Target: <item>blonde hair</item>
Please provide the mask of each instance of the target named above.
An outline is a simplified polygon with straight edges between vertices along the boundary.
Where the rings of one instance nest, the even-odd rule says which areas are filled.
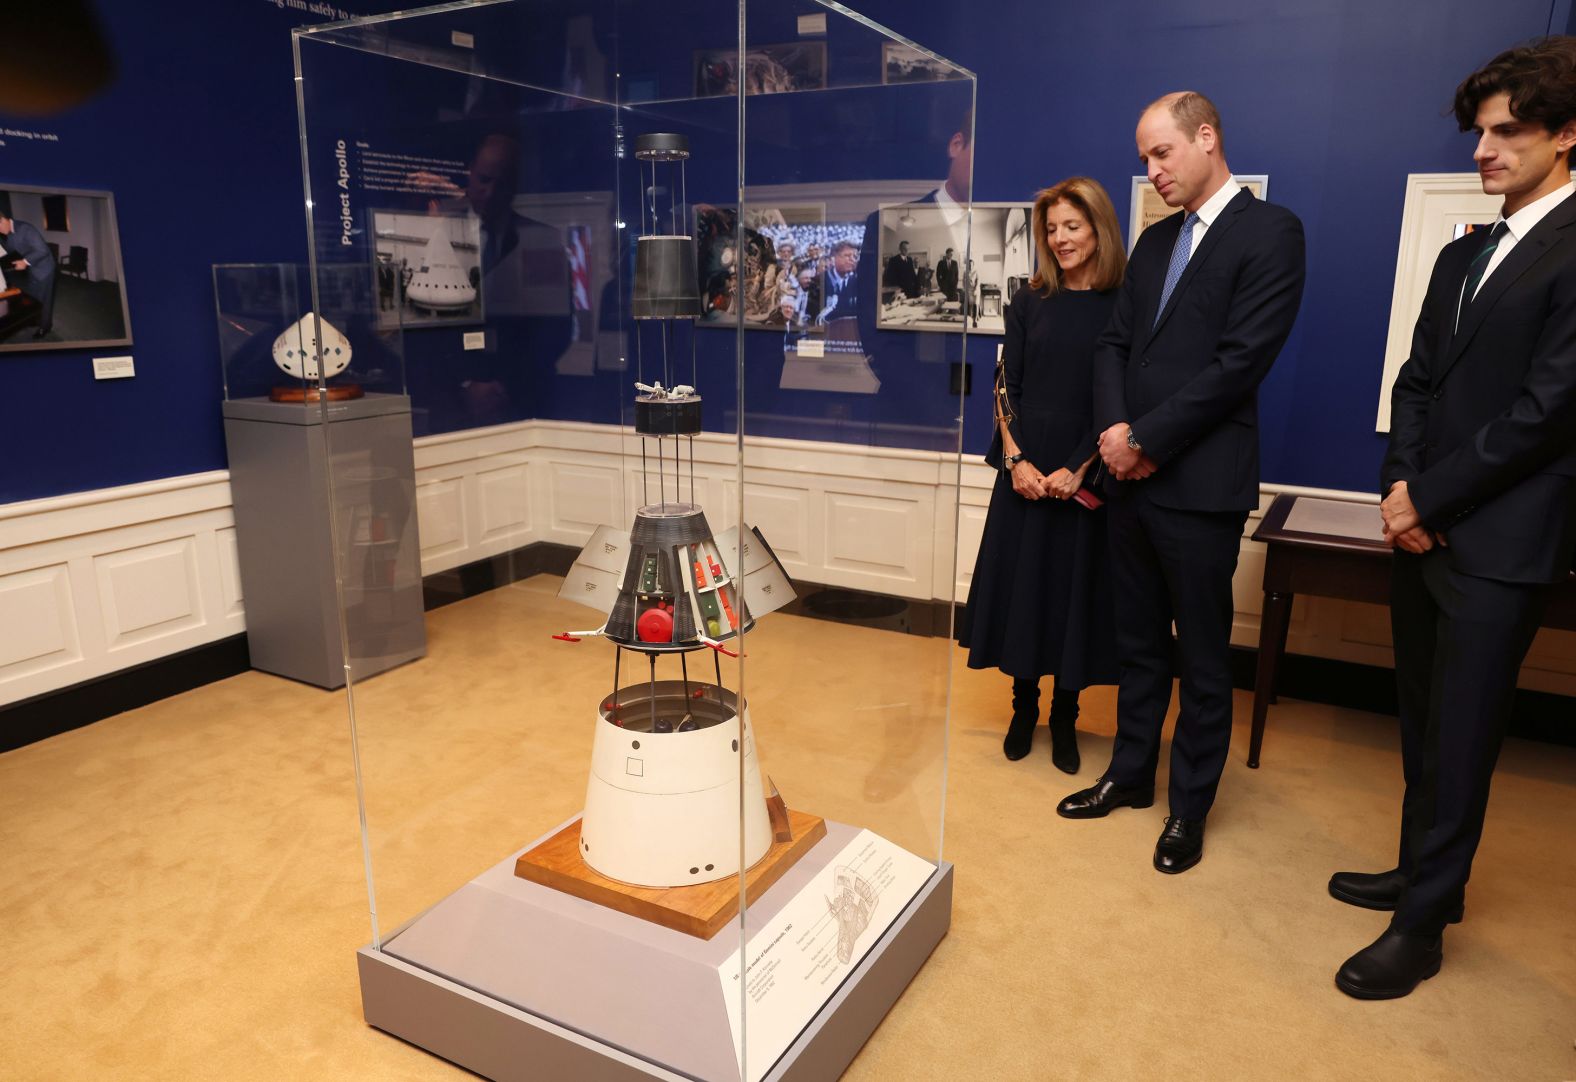
[[[1114,206],[1104,188],[1092,178],[1076,176],[1037,192],[1032,213],[1032,227],[1038,266],[1028,285],[1047,297],[1063,288],[1061,267],[1051,252],[1046,234],[1046,220],[1049,208],[1058,203],[1065,203],[1077,210],[1090,224],[1096,236],[1095,266],[1091,284],[1094,290],[1103,291],[1119,286],[1125,272],[1126,254]]]

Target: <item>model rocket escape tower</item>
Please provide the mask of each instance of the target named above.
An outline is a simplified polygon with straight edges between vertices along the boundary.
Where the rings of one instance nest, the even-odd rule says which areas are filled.
[[[597,635],[614,644],[613,686],[598,711],[586,805],[579,832],[578,856],[595,872],[624,884],[665,889],[721,879],[739,871],[741,815],[745,866],[754,865],[788,829],[787,810],[764,794],[746,703],[723,686],[720,654],[738,655],[728,646],[757,619],[793,599],[788,577],[759,533],[746,526],[714,537],[705,513],[694,501],[693,439],[701,431],[702,399],[695,389],[692,334],[690,385],[675,383],[671,322],[699,315],[694,239],[679,227],[688,218],[681,196],[689,141],[679,134],[650,134],[637,137],[635,154],[642,173],[642,221],[637,243],[632,307],[635,320],[661,322],[661,381],[638,354],[634,425],[642,443],[643,502],[628,533],[601,526],[575,561],[559,596],[596,608],[607,616],[601,628],[555,636],[570,641]],[[688,669],[692,653],[712,651],[715,683]],[[632,661],[638,683],[621,684]],[[659,680],[659,660],[669,673]],[[658,208],[663,192],[671,205]]]

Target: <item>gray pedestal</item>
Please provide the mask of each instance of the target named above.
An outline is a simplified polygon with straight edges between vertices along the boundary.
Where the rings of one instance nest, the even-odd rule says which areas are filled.
[[[423,655],[425,648],[409,398],[404,395],[372,395],[323,407],[246,398],[224,402],[223,411],[250,657],[253,667],[327,688],[341,687],[345,680],[339,630],[330,521],[333,514],[339,535],[351,672],[358,680]]]
[[[737,1061],[716,969],[740,945],[736,928],[706,942],[514,877],[512,855],[390,936],[379,952],[366,947],[357,955],[367,1022],[491,1079],[501,1080],[555,1078],[584,1080],[689,1079],[737,1082]],[[950,926],[952,867],[943,862],[766,1076],[772,1082],[823,1082],[843,1072]],[[751,908],[751,925],[764,924],[810,881],[856,832],[852,827],[828,822],[828,835]]]

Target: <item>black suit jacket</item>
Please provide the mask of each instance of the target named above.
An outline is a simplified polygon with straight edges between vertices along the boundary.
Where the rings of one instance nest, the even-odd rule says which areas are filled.
[[[956,259],[950,259],[943,257],[936,265],[936,285],[945,293],[950,293],[956,290],[958,281],[958,265]]]
[[[1226,205],[1192,255],[1165,308],[1155,319],[1169,261],[1185,215],[1180,212],[1145,230],[1134,247],[1110,323],[1095,349],[1094,413],[1097,433],[1125,420],[1159,469],[1142,483],[1151,499],[1162,506],[1198,511],[1243,511],[1259,506],[1257,390],[1290,333],[1301,301],[1305,272],[1303,227],[1297,217],[1286,209],[1259,201],[1244,189]]]
[[[1446,246],[1438,256],[1414,334],[1412,350],[1392,389],[1391,439],[1380,477],[1383,493],[1402,479],[1426,527],[1446,533],[1451,563],[1462,573],[1501,581],[1531,583],[1559,581],[1569,572],[1576,547],[1576,195],[1555,206],[1511,251],[1486,279],[1456,325],[1456,313],[1469,262],[1487,241],[1487,232],[1474,232]]]

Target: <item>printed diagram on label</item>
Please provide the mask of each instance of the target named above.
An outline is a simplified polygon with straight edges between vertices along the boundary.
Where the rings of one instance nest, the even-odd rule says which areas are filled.
[[[858,938],[869,926],[880,894],[869,882],[860,876],[850,866],[837,866],[834,875],[834,894],[826,899],[829,912],[836,921],[838,926],[837,957],[841,964],[851,963]]]

